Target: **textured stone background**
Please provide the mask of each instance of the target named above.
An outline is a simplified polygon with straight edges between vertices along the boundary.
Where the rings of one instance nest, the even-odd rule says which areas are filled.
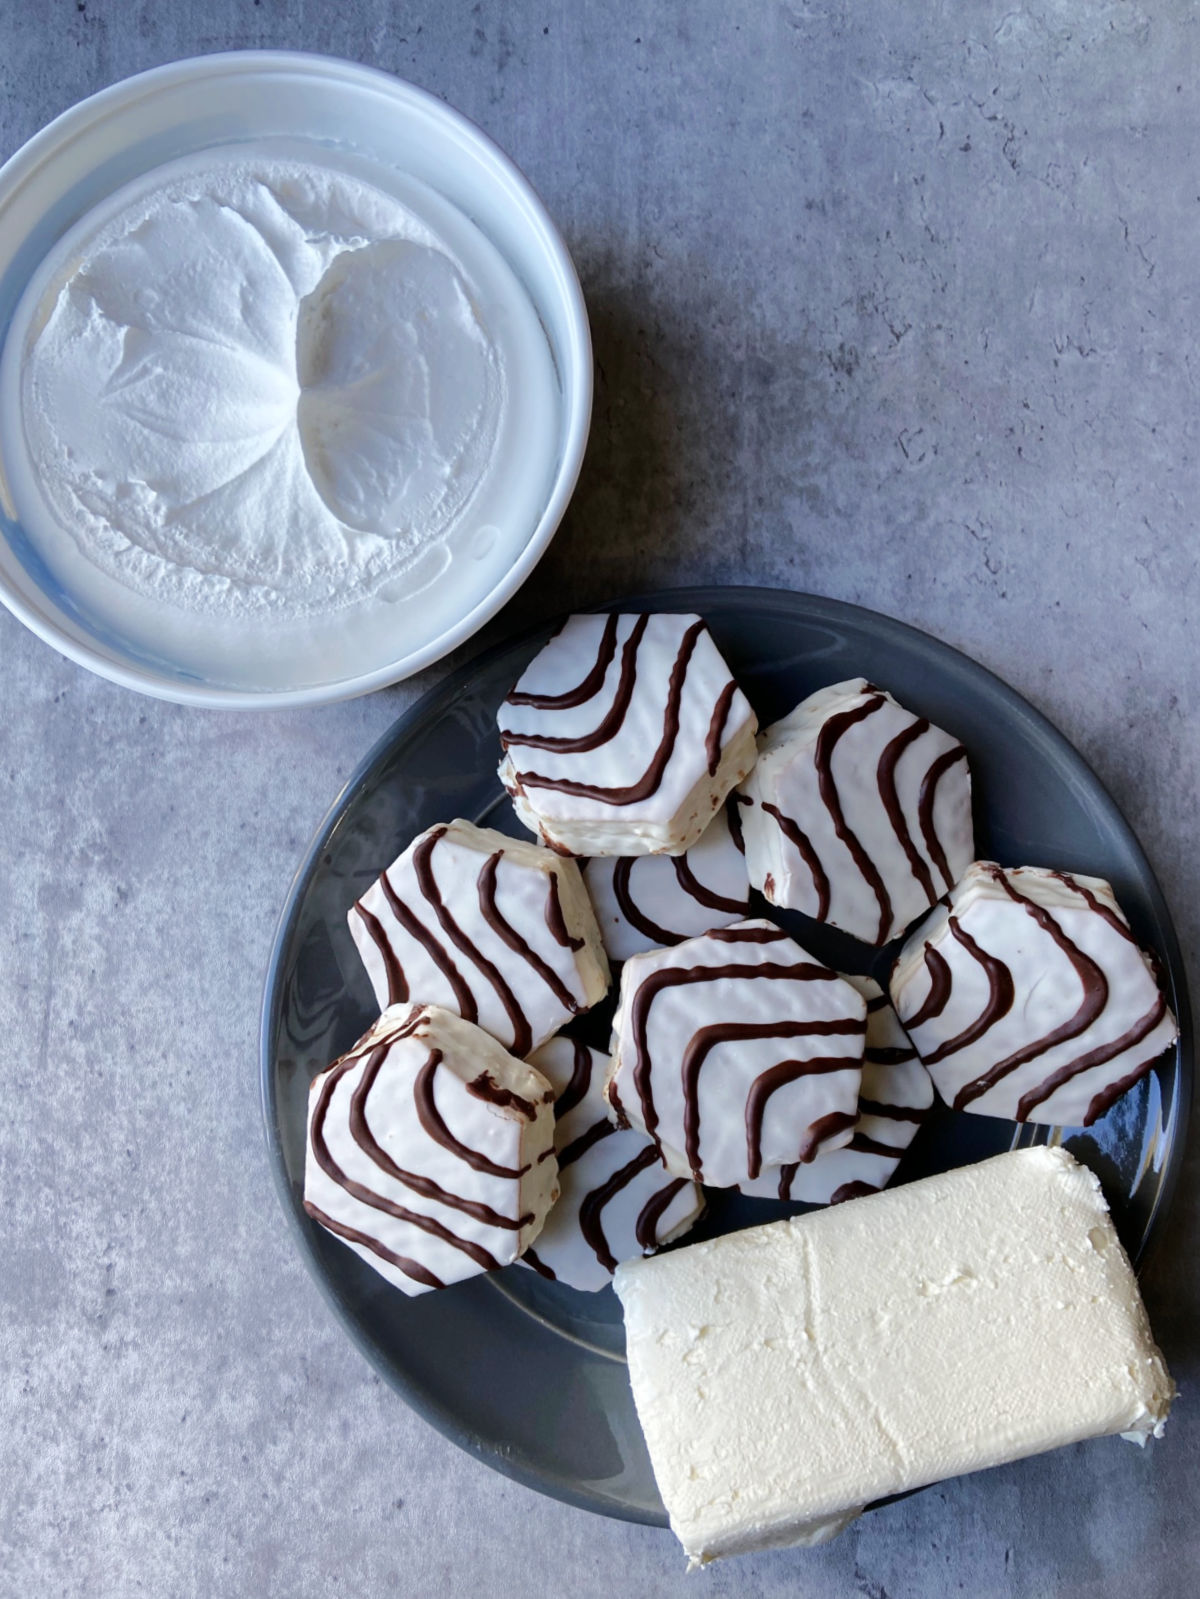
[[[555,547],[491,635],[571,601],[683,581],[745,581],[816,590],[890,611],[967,650],[1017,685],[1080,745],[1137,826],[1163,881],[1193,966],[1200,927],[1195,841],[1198,768],[1195,521],[1200,82],[1196,9],[1186,4],[794,0],[647,5],[274,0],[0,2],[0,149],[6,154],[75,99],[140,68],[200,51],[279,44],[337,53],[392,69],[456,103],[507,148],[541,191],[574,250],[593,316],[599,375],[593,440],[582,486]],[[1185,1596],[1200,1587],[1196,1162],[1145,1280],[1150,1312],[1184,1392],[1164,1443],[1143,1453],[1111,1440],[935,1489],[865,1519],[828,1550],[750,1559],[687,1583],[671,1538],[564,1508],[493,1475],[416,1420],[367,1369],[318,1298],[288,1240],[261,1149],[255,1070],[256,1011],[273,925],[296,859],[340,783],[377,735],[437,675],[349,706],[252,718],[200,713],[138,699],[64,662],[0,613],[0,1024],[6,1104],[0,1146],[0,1594],[105,1596],[553,1594],[899,1596]]]

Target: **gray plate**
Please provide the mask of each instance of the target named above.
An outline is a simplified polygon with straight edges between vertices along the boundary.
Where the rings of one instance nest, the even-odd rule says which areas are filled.
[[[375,1016],[370,990],[346,928],[347,907],[419,831],[459,815],[518,832],[497,779],[496,706],[556,624],[549,624],[477,659],[435,688],[381,739],[338,798],[300,868],[282,917],[267,978],[261,1033],[262,1097],[268,1147],[285,1212],[313,1274],[357,1345],[409,1404],[450,1438],[497,1469],[539,1490],[588,1509],[657,1525],[665,1520],[628,1388],[618,1304],[610,1289],[587,1296],[516,1267],[410,1301],[306,1217],[301,1207],[306,1095],[311,1078],[356,1039]],[[858,674],[871,678],[967,744],[975,781],[979,853],[1007,864],[1048,865],[1107,877],[1144,946],[1157,952],[1182,1033],[1180,1044],[1091,1130],[1017,1128],[1002,1120],[940,1111],[923,1127],[898,1176],[906,1181],[1032,1141],[1062,1141],[1100,1175],[1124,1243],[1135,1258],[1142,1254],[1171,1197],[1181,1160],[1191,1086],[1191,1029],[1181,956],[1165,903],[1137,840],[1092,772],[1064,738],[1017,694],[969,659],[927,636],[867,610],[804,595],[749,588],[673,590],[614,602],[611,609],[696,611],[704,616],[764,724],[817,688]],[[892,958],[798,916],[771,912],[819,956],[844,969],[885,971]],[[707,1235],[804,1209],[714,1193],[702,1230]],[[588,1019],[596,1043],[605,1039],[608,1011]]]

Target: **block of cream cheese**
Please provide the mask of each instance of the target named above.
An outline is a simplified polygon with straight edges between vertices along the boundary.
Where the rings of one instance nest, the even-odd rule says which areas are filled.
[[[584,866],[584,877],[610,961],[621,961],[654,948],[670,946],[712,929],[745,919],[749,913],[749,882],[737,800],[733,796],[718,811],[698,842],[683,854],[674,856],[594,857]]]
[[[535,1238],[558,1191],[551,1089],[543,1075],[507,1054],[487,1032],[436,1006],[409,1005],[391,1006],[352,1049],[316,1078],[310,1088],[304,1206],[309,1215],[405,1293],[414,1295],[510,1264]]]
[[[765,1169],[813,1159],[819,1152],[847,1144],[857,1115],[866,1022],[866,1001],[852,986],[808,954],[771,921],[753,920],[710,932],[673,947],[633,957],[624,965],[606,1095],[617,1117],[654,1140],[669,1171],[719,1188],[755,1179]]]
[[[561,1191],[533,1248],[526,1251],[521,1261],[544,1275],[586,1292],[606,1288],[619,1261],[651,1252],[685,1233],[704,1210],[703,1194],[694,1182],[666,1172],[652,1143],[634,1129],[620,1129],[612,1122],[602,1089],[609,1058],[582,1042],[560,1036],[552,1039],[532,1056],[530,1063],[547,1078],[555,1092],[555,1141]]]
[[[757,721],[702,620],[692,614],[573,615],[536,656],[499,709],[498,722],[504,752],[499,775],[522,822],[556,849],[579,855],[680,854],[697,842],[730,790],[747,775],[755,760]]]
[[[840,1149],[820,1153],[808,1164],[791,1163],[738,1186],[741,1192],[752,1196],[817,1204],[837,1203],[882,1189],[888,1183],[934,1101],[934,1086],[882,989],[868,976],[847,975],[843,978],[867,1000],[867,1026],[858,1113],[850,1141]]]
[[[950,895],[914,932],[898,958],[890,981],[893,1003],[943,1098],[955,1108],[1021,1121],[1089,1126],[1144,1075],[1179,1033],[1149,961],[1139,947],[1106,881],[1030,867],[1007,869],[981,861],[972,865]]]
[[[576,864],[538,846],[459,820],[424,831],[362,896],[348,913],[349,926],[381,1006],[411,1000],[439,1005],[484,1028],[516,1056],[525,1057],[576,1014],[591,1007],[608,992],[609,972],[595,917]]]
[[[1022,1150],[852,1202],[623,1264],[614,1279],[625,1313],[630,1379],[654,1470],[674,1530],[694,1564],[737,1553],[824,1541],[875,1499],[1096,1436],[1120,1433],[1138,1441],[1161,1433],[1174,1390],[1095,1177],[1059,1147]]]
[[[952,736],[905,709],[886,692],[859,678],[819,690],[759,737],[759,761],[740,791],[750,802],[743,819],[751,882],[774,904],[800,911],[877,946],[892,940],[952,886],[974,856],[970,776],[964,747]]]

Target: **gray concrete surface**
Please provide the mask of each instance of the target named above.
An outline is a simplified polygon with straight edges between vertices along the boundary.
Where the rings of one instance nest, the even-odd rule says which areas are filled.
[[[78,97],[152,63],[219,48],[290,45],[358,57],[427,85],[477,119],[527,170],[566,231],[593,311],[599,373],[594,438],[580,493],[552,553],[491,634],[571,600],[680,581],[746,581],[812,589],[889,611],[967,650],[1021,688],[1079,744],[1134,820],[1162,878],[1193,966],[1198,945],[1196,556],[1200,84],[1197,11],[1182,0],[981,0],[977,3],[712,0],[666,5],[257,0],[0,2],[0,149],[6,154]],[[949,1485],[870,1516],[825,1551],[754,1558],[686,1582],[671,1538],[568,1510],[495,1476],[417,1421],[377,1380],[332,1320],[292,1250],[266,1171],[256,1098],[255,1021],[271,933],[295,861],[341,781],[375,737],[437,675],[341,708],[239,719],[138,700],[63,661],[0,613],[0,1013],[5,1101],[0,1150],[0,1594],[18,1596],[538,1595],[934,1596],[1175,1596],[1200,1590],[1197,1282],[1200,1176],[1194,1159],[1144,1284],[1153,1320],[1184,1392],[1164,1443],[1143,1453],[1113,1440]]]

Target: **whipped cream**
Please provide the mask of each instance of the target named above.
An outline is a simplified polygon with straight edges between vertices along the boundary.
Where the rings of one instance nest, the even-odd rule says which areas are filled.
[[[161,167],[122,190],[65,239],[36,281],[20,350],[6,350],[5,460],[21,520],[40,554],[83,604],[148,648],[175,651],[180,637],[233,652],[243,677],[262,676],[264,658],[330,647],[322,623],[353,671],[385,637],[379,626],[361,631],[364,608],[392,612],[423,593],[428,599],[401,620],[423,632],[438,621],[437,586],[486,591],[533,530],[554,467],[556,383],[549,347],[524,290],[495,250],[463,215],[421,185],[394,175],[386,190],[348,160],[236,147]],[[507,495],[511,524],[497,528],[491,507]],[[22,449],[10,449],[14,398]],[[472,512],[487,497],[487,524]]]

